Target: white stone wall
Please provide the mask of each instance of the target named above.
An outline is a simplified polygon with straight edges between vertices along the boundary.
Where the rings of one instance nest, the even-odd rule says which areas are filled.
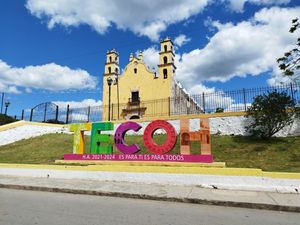
[[[249,123],[247,119],[243,116],[232,116],[228,117],[218,117],[209,119],[210,122],[211,134],[230,135],[248,135],[245,130],[245,126]],[[275,135],[275,136],[279,137],[294,136],[300,135],[300,121],[296,119],[292,125],[286,127]],[[190,124],[190,130],[195,131],[199,130],[200,126],[199,119],[191,119]],[[138,122],[142,127],[139,132],[132,132],[130,131],[126,133],[130,135],[135,134],[143,135],[145,127],[151,122]],[[180,128],[180,124],[179,120],[170,120],[169,123],[173,125],[179,134]],[[115,124],[115,128],[113,132],[105,132],[108,133],[113,134],[116,130],[119,124]],[[163,130],[161,130],[157,133],[163,133]]]
[[[234,116],[230,117],[226,117],[210,118],[211,134],[230,135],[250,135],[245,131],[245,126],[249,124],[249,119],[247,119],[243,116]],[[300,135],[300,121],[298,120],[294,120],[293,124],[287,126],[282,130],[273,136],[282,137],[291,136],[295,136]]]

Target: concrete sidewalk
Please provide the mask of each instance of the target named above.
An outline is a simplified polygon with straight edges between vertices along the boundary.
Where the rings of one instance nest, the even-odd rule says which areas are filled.
[[[4,176],[0,175],[0,188],[8,188],[28,190],[46,191],[68,193],[110,196],[131,198],[135,198],[159,200],[185,202],[204,204],[250,208],[276,210],[296,212],[300,212],[300,194],[288,194],[256,191],[223,190],[206,188],[196,185],[168,185],[152,184],[128,182],[119,182],[107,181],[66,179],[46,178],[21,177],[11,176]]]

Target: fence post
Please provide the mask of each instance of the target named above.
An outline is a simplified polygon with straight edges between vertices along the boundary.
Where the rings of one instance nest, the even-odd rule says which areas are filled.
[[[22,111],[21,120],[24,120],[24,108]]]
[[[295,102],[294,96],[293,85],[294,84],[290,83],[291,95],[293,102]]]
[[[203,91],[202,96],[202,103],[203,105],[202,104],[203,108],[203,113],[205,113],[205,94]]]
[[[33,113],[33,109],[31,109],[30,116],[30,121],[32,121]]]
[[[58,116],[59,110],[59,106],[57,104],[56,109],[56,116],[55,120],[58,121]]]
[[[90,120],[90,106],[88,106],[88,109],[87,122],[91,121]]]
[[[69,120],[69,104],[67,105],[66,118],[66,124],[68,124]]]
[[[247,111],[246,98],[246,91],[244,87],[243,89],[243,93],[244,107],[244,111],[246,112]]]

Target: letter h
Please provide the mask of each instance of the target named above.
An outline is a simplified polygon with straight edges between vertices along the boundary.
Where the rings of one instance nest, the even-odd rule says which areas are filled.
[[[191,141],[199,141],[201,144],[201,148],[200,150],[202,155],[211,155],[210,131],[209,123],[209,119],[207,118],[202,118],[204,119],[200,119],[200,130],[198,131],[190,131],[189,128],[190,123],[190,119],[181,119],[180,122],[180,153],[183,154],[190,155],[191,153]]]

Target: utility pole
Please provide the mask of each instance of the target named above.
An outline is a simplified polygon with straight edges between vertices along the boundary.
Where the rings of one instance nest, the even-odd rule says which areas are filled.
[[[1,115],[3,111],[4,95],[4,92],[2,92],[2,96],[1,107]]]

